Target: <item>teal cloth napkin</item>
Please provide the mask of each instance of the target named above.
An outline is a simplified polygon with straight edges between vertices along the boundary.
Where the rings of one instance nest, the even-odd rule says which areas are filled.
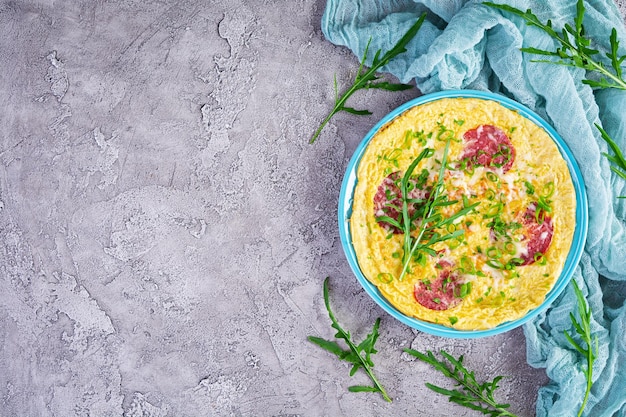
[[[328,0],[322,20],[322,31],[330,42],[349,47],[359,59],[371,37],[370,51],[389,50],[425,10],[429,16],[406,52],[383,69],[405,82],[415,81],[420,92],[427,93],[450,89],[469,89],[488,90],[506,95],[531,108],[553,125],[570,147],[581,168],[589,198],[589,231],[583,255],[574,277],[586,296],[593,313],[593,330],[599,340],[599,349],[594,366],[594,384],[584,416],[626,416],[626,199],[617,199],[618,195],[626,195],[626,182],[612,173],[603,152],[609,152],[593,123],[601,124],[626,152],[626,92],[615,90],[594,91],[580,82],[584,73],[579,69],[530,61],[539,57],[521,53],[520,48],[530,46],[553,50],[557,47],[553,40],[539,29],[527,26],[520,18],[482,5],[480,1],[454,0]],[[575,294],[571,284],[550,308],[524,327],[527,346],[527,360],[531,366],[545,368],[551,382],[539,391],[536,406],[538,416],[575,416],[582,402],[586,381],[581,369],[585,361],[564,338],[564,330],[574,334],[568,313],[577,312]],[[608,51],[610,30],[615,27],[622,42],[620,54],[624,54],[626,31],[617,6],[610,0],[585,0],[586,13],[584,23],[587,35],[597,40],[601,48]],[[550,19],[557,28],[574,21],[576,10],[575,1],[499,0],[522,10],[529,8],[543,21]]]

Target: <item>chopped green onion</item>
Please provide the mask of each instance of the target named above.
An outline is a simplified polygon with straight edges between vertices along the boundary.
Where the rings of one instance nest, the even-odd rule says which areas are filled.
[[[487,248],[486,255],[490,258],[500,258],[502,255],[499,248],[498,248],[494,246]]]
[[[495,259],[490,259],[486,261],[486,264],[493,268],[498,269],[505,269],[505,265],[501,262]]]
[[[450,239],[448,243],[448,247],[453,250],[460,246],[464,241],[463,237],[461,235],[461,237]]]
[[[502,212],[504,208],[504,203],[500,202],[497,202],[489,207],[484,215],[485,218],[492,218],[496,216]]]
[[[555,190],[555,186],[554,182],[550,181],[551,182],[546,183],[543,188],[543,197],[548,198],[552,196]]]
[[[466,165],[463,169],[463,171],[471,177],[473,176],[475,172],[475,168],[473,164],[468,164],[468,159],[464,159],[462,162]]]
[[[460,288],[459,295],[460,298],[464,298],[471,292],[472,284],[471,282],[468,282],[461,284],[459,288]]]
[[[547,262],[547,260],[543,253],[539,252],[536,252],[533,257],[535,262],[536,262],[540,265],[545,265]]]
[[[509,260],[509,264],[516,266],[520,266],[524,264],[524,260],[522,258],[514,257]]]
[[[392,282],[393,280],[393,275],[389,273],[380,273],[377,275],[377,279],[384,283],[388,284]]]
[[[517,253],[517,248],[515,244],[510,241],[509,241],[504,244],[504,248],[507,253],[511,255],[513,255]]]
[[[499,181],[499,177],[494,173],[490,171],[489,171],[485,174],[488,180],[495,183]]]

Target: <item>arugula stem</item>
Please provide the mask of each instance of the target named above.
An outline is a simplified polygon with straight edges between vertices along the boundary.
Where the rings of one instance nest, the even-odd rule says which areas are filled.
[[[469,371],[463,364],[463,355],[456,359],[451,355],[443,350],[439,353],[448,361],[438,360],[431,351],[427,351],[427,355],[412,349],[404,349],[405,352],[430,365],[445,376],[454,380],[457,385],[456,389],[448,389],[429,383],[425,383],[428,388],[438,393],[449,397],[449,401],[471,409],[476,410],[493,417],[519,417],[508,411],[509,404],[501,404],[496,401],[493,394],[498,387],[498,382],[503,378],[499,375],[490,382],[480,383],[477,382],[473,371]]]
[[[612,50],[607,56],[611,59],[611,64],[615,73],[608,70],[605,65],[593,59],[592,55],[596,55],[599,51],[589,48],[591,41],[584,36],[584,28],[582,23],[585,10],[583,0],[577,0],[577,15],[575,19],[575,29],[566,24],[561,36],[552,26],[551,20],[543,24],[530,9],[525,12],[509,5],[488,2],[482,3],[488,6],[512,13],[524,19],[529,26],[534,26],[542,30],[562,45],[564,49],[557,49],[557,51],[548,51],[530,47],[521,49],[522,51],[541,55],[559,57],[560,61],[539,60],[534,62],[540,62],[570,66],[583,68],[588,71],[596,72],[613,81],[610,83],[604,80],[600,82],[588,79],[582,81],[592,87],[626,89],[626,80],[621,78],[622,71],[620,67],[625,58],[617,56],[619,42],[614,28],[610,38]],[[568,34],[572,35],[574,42],[570,42]],[[572,62],[568,63],[562,59],[567,59]],[[569,52],[569,56],[565,51]]]
[[[591,40],[585,37],[583,23],[585,9],[583,0],[578,0],[576,6],[576,14],[574,26],[566,24],[561,35],[553,29],[550,19],[544,25],[529,8],[526,12],[505,4],[499,4],[488,2],[482,3],[488,6],[515,14],[525,20],[527,25],[537,27],[559,42],[563,46],[555,51],[549,51],[531,47],[521,48],[522,51],[536,54],[557,57],[559,61],[541,60],[533,61],[570,66],[601,74],[600,80],[594,80],[587,77],[582,82],[593,88],[626,90],[626,79],[622,78],[623,74],[622,64],[626,59],[626,55],[619,56],[619,42],[616,29],[612,29],[609,41],[611,51],[604,54],[611,62],[612,72],[602,63],[593,59],[592,55],[597,55],[600,51],[590,48]],[[604,154],[613,165],[610,169],[626,181],[626,173],[624,159],[620,150],[615,143],[601,127],[595,124],[603,138],[612,147],[616,157]],[[572,35],[574,42],[568,41]],[[618,196],[618,198],[626,198],[626,196]]]
[[[372,76],[376,72],[374,68],[370,68],[362,77],[357,76],[357,80],[340,98],[336,100],[335,104],[331,112],[329,113],[315,132],[309,143],[313,143],[321,133],[323,129],[334,116],[337,113],[346,109],[345,104],[349,97],[357,91],[364,88],[364,84],[367,82],[367,78]],[[367,50],[369,46],[369,41],[364,56],[364,61],[367,54]]]
[[[377,352],[374,347],[374,345],[378,337],[378,329],[380,322],[380,318],[376,319],[372,332],[368,335],[364,341],[357,345],[352,341],[350,333],[342,328],[339,324],[330,307],[328,285],[329,278],[327,277],[324,282],[323,290],[324,292],[324,302],[333,327],[337,332],[334,336],[339,339],[343,339],[350,350],[345,350],[339,346],[336,342],[326,340],[318,337],[310,336],[307,339],[320,347],[334,354],[340,359],[354,364],[350,373],[351,377],[359,368],[363,369],[371,380],[374,386],[353,386],[349,387],[349,391],[354,392],[379,392],[387,402],[391,402],[391,399],[382,385],[376,377],[372,369],[374,365],[371,359],[371,355]]]
[[[321,124],[317,129],[312,137],[309,141],[311,145],[319,136],[326,125],[331,120],[333,116],[341,110],[338,105],[339,104],[335,104],[335,106],[331,112],[326,117]]]
[[[597,62],[580,47],[569,42],[563,37],[556,35],[555,39],[568,49],[571,53],[579,56],[584,64],[592,68],[588,67],[585,69],[597,72],[611,79],[614,83],[613,88],[626,90],[626,82],[608,70],[607,70],[605,66]],[[549,34],[555,32],[545,25],[534,25],[542,29]],[[538,62],[553,63],[550,61],[540,61]],[[568,64],[575,67],[578,65],[572,64]]]
[[[373,372],[367,361],[361,361],[360,367],[361,365],[367,374],[374,384],[376,388],[387,402],[391,402],[391,399],[384,388],[380,383]],[[326,307],[332,322],[338,325],[338,323],[331,310],[330,305],[328,299],[328,277],[324,282],[324,292],[325,296],[324,298]],[[350,339],[349,334],[342,330],[339,330],[342,334],[344,340],[347,345],[352,352],[358,352],[360,351],[355,343]],[[357,356],[362,357],[358,353]]]
[[[586,388],[585,394],[580,408],[578,413],[578,417],[581,417],[588,401],[590,393],[592,386],[592,372],[591,367],[588,373]],[[587,360],[588,366],[593,363],[594,357],[593,353],[590,348],[587,353]]]
[[[392,402],[392,400],[389,396],[384,388],[380,383],[374,374],[372,369],[368,366],[364,367],[364,369],[367,374],[374,384],[376,388],[381,394],[382,395],[384,400],[388,402]],[[351,349],[356,347],[351,342],[347,344],[349,344]]]
[[[577,299],[580,321],[570,312],[571,321],[577,333],[586,345],[585,349],[577,342],[573,338],[570,334],[565,331],[564,334],[567,339],[577,351],[583,355],[587,362],[587,366],[584,370],[586,381],[586,389],[582,404],[577,415],[580,417],[586,407],[592,386],[593,374],[593,366],[596,356],[593,349],[594,345],[593,341],[595,340],[595,350],[598,351],[598,341],[597,336],[592,341],[591,320],[591,310],[585,298],[576,281],[572,280]]]
[[[357,115],[368,115],[372,113],[368,110],[359,110],[346,106],[347,100],[358,90],[371,88],[380,89],[391,91],[399,91],[408,89],[413,87],[407,84],[397,84],[384,81],[374,82],[380,79],[376,74],[380,69],[386,65],[394,58],[406,51],[406,45],[415,37],[422,25],[426,17],[426,13],[423,13],[420,17],[401,38],[392,49],[387,52],[380,58],[382,51],[378,50],[375,55],[371,66],[367,71],[363,72],[370,43],[369,40],[366,47],[355,78],[352,85],[340,97],[335,99],[335,104],[332,110],[324,119],[309,141],[309,143],[313,143],[319,136],[324,128],[334,116],[336,114],[343,111]]]
[[[602,153],[609,161],[612,165],[611,170],[623,179],[626,180],[626,158],[617,144],[600,125],[594,124],[601,134],[601,136],[607,143],[612,151],[614,155],[610,155],[606,153]],[[618,196],[618,198],[626,198],[626,196]]]
[[[615,84],[611,87],[617,89],[626,90],[626,81],[623,80],[609,71],[602,65],[593,60],[585,54],[581,54],[584,59],[593,67],[595,71],[600,73],[611,79]]]
[[[622,89],[626,89],[626,82],[608,70],[607,70],[605,66],[594,60],[591,56],[586,53],[581,45],[575,45],[568,41],[564,36],[560,36],[550,27],[533,21],[532,24],[550,35],[572,53],[572,57],[569,58],[575,62],[568,65],[576,67],[575,61],[573,57],[577,55],[581,58],[583,64],[590,67],[585,68],[585,69],[597,72],[611,79],[615,83],[614,88]],[[539,62],[552,63],[551,61],[541,61]],[[579,38],[583,36],[578,33]]]
[[[424,208],[419,231],[415,238],[411,237],[412,227],[412,222],[408,212],[408,203],[410,200],[408,193],[407,186],[409,179],[418,163],[425,157],[433,155],[432,150],[427,148],[413,161],[407,170],[401,182],[401,191],[403,203],[403,208],[402,212],[403,220],[404,245],[403,266],[398,278],[401,282],[408,272],[411,261],[420,248],[423,249],[431,244],[448,239],[454,236],[451,232],[433,241],[432,239],[426,243],[421,242],[425,233],[432,230],[440,227],[442,222],[449,222],[458,217],[466,213],[478,205],[478,203],[464,209],[452,216],[433,225],[427,219],[431,218],[436,209],[442,205],[440,194],[444,188],[444,176],[447,163],[449,147],[451,138],[449,137],[446,142],[437,181],[430,195]]]

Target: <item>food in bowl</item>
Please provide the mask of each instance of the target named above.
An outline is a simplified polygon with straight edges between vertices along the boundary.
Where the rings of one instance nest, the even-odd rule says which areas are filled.
[[[448,97],[424,103],[410,108],[378,130],[369,142],[359,162],[350,220],[351,240],[361,272],[396,309],[407,316],[461,330],[489,329],[520,318],[541,304],[559,277],[569,252],[576,225],[576,195],[568,167],[557,146],[545,130],[527,118],[493,100],[467,97],[458,98]]]

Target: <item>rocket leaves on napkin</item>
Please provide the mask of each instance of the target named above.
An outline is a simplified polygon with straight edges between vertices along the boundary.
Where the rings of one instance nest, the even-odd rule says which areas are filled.
[[[372,113],[368,110],[358,110],[352,107],[346,106],[346,101],[357,91],[363,89],[381,89],[389,91],[400,91],[413,88],[411,85],[405,84],[391,83],[387,81],[380,81],[381,77],[376,74],[380,69],[389,63],[392,59],[407,51],[406,46],[417,34],[425,19],[426,15],[424,12],[420,17],[411,27],[403,37],[397,42],[395,46],[381,57],[382,51],[379,49],[375,54],[371,67],[365,71],[365,63],[368,57],[369,41],[368,43],[352,86],[339,97],[336,77],[334,82],[335,94],[335,106],[322,122],[308,143],[313,143],[318,137],[323,129],[334,115],[342,111],[357,115],[368,115]]]
[[[623,154],[621,150],[615,142],[602,127],[596,124],[596,128],[600,131],[602,137],[608,144],[614,155],[610,155],[606,153],[602,153],[613,165],[611,166],[611,170],[624,180],[626,180],[626,159]],[[617,198],[626,198],[626,196],[620,196]]]
[[[571,311],[570,314],[570,319],[578,335],[586,347],[585,348],[578,342],[569,333],[565,332],[565,336],[572,345],[587,361],[587,367],[583,370],[585,374],[587,384],[585,394],[577,416],[581,417],[588,400],[592,385],[593,375],[593,364],[596,358],[596,354],[598,351],[598,336],[592,337],[591,324],[591,311],[582,292],[579,287],[576,281],[572,281],[577,299],[580,321],[575,316]]]
[[[603,89],[610,88],[626,90],[626,80],[623,73],[622,66],[626,60],[626,55],[618,55],[619,43],[617,36],[617,30],[613,28],[609,37],[610,51],[603,53],[608,62],[604,62],[600,51],[592,47],[592,40],[585,36],[585,30],[583,23],[585,9],[583,0],[577,0],[576,15],[574,25],[566,24],[560,32],[555,29],[549,19],[545,24],[529,9],[524,11],[508,5],[489,2],[482,3],[488,6],[515,14],[525,20],[527,25],[536,27],[542,30],[552,37],[559,45],[555,51],[550,51],[533,47],[520,48],[523,52],[550,57],[554,58],[533,61],[581,68],[587,71],[587,74],[595,74],[598,78],[586,76],[582,82],[593,88]],[[602,136],[616,156],[604,154],[612,165],[611,170],[626,181],[626,162],[621,151],[615,142],[600,126],[596,125]],[[626,198],[626,196],[621,196],[617,198]]]
[[[520,48],[524,52],[552,57],[556,60],[535,60],[535,62],[541,62],[583,68],[589,72],[598,74],[600,78],[586,78],[582,82],[589,85],[593,88],[614,88],[626,90],[626,81],[623,77],[621,66],[626,59],[626,55],[622,56],[618,55],[619,42],[617,38],[617,32],[614,27],[609,38],[611,51],[604,54],[610,61],[611,70],[606,64],[599,59],[600,51],[591,47],[592,41],[585,36],[585,30],[582,23],[585,11],[583,0],[577,0],[577,14],[573,26],[566,23],[561,31],[557,31],[550,20],[543,24],[529,8],[525,12],[509,5],[488,2],[482,3],[488,6],[512,13],[524,19],[528,25],[540,28],[560,44],[555,51],[550,51],[532,47]]]

